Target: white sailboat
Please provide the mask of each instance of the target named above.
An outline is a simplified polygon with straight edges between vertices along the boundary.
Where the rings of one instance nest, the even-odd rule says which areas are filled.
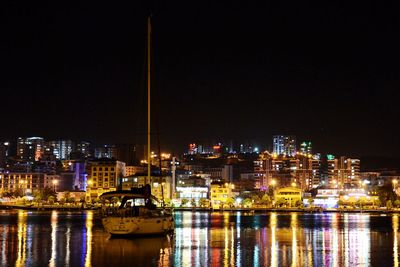
[[[148,98],[147,131],[147,159],[148,167],[146,185],[140,188],[133,188],[130,190],[120,190],[104,193],[101,197],[103,205],[102,210],[102,223],[106,231],[113,235],[153,235],[166,234],[174,230],[174,222],[172,214],[163,209],[157,209],[159,202],[155,197],[151,195],[151,188],[148,182],[151,182],[151,161],[150,138],[150,69],[150,63],[151,55],[150,51],[151,37],[151,20],[149,16],[147,24],[147,62],[147,94]]]

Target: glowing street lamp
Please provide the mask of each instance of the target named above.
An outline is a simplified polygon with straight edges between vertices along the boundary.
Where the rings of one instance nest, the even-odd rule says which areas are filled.
[[[21,190],[22,190],[23,195],[24,195],[26,194],[27,184],[28,181],[26,180],[20,180],[19,182]]]
[[[56,191],[56,187],[58,184],[58,180],[54,180],[52,181],[54,188],[55,193]]]
[[[398,180],[397,179],[393,179],[392,181],[393,185],[393,191],[395,191],[398,183]]]

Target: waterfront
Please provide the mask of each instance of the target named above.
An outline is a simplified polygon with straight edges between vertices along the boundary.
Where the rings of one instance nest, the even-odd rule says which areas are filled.
[[[175,213],[176,226],[175,235],[171,237],[125,238],[111,238],[103,231],[100,220],[95,211],[73,212],[65,212],[57,211],[43,212],[20,210],[2,210],[0,214],[0,266],[7,266],[292,266],[399,266],[398,242],[399,216],[395,214],[382,215],[378,214],[356,213],[276,213],[255,214],[235,212],[193,212],[187,211]]]

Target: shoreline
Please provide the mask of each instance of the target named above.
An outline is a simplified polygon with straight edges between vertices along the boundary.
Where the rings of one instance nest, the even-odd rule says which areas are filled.
[[[288,212],[311,213],[369,213],[386,214],[399,213],[400,210],[390,209],[389,210],[385,209],[327,209],[317,208],[313,209],[303,208],[226,208],[222,209],[200,208],[194,208],[178,207],[176,208],[166,208],[167,210],[176,211],[204,212],[244,212],[253,213],[276,212]],[[85,208],[74,206],[62,206],[48,205],[37,207],[39,206],[14,205],[6,204],[8,205],[0,204],[0,210],[20,209],[24,210],[37,211],[49,211],[53,210],[64,211],[77,211],[94,210],[98,210],[101,208]]]
[[[58,206],[52,205],[40,206],[36,206],[16,205],[12,205],[8,204],[6,205],[0,204],[0,210],[20,209],[24,210],[37,211],[50,211],[54,210],[71,211],[79,211],[92,210],[96,210],[99,208],[85,208],[73,206]]]
[[[228,208],[222,209],[200,208],[185,208],[180,207],[176,208],[172,208],[173,211],[190,211],[195,212],[199,211],[218,212],[248,212],[252,213],[275,212],[292,212],[315,213],[375,213],[384,214],[399,213],[400,210],[396,210],[392,209],[389,210],[385,209],[327,209],[317,208],[313,209],[301,208]]]

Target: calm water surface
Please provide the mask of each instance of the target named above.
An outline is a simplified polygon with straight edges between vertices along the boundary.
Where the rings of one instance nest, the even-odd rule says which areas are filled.
[[[176,227],[175,234],[170,237],[156,237],[129,239],[125,238],[112,238],[103,231],[100,220],[96,212],[36,212],[17,210],[0,211],[0,266],[109,266],[113,267],[124,266],[399,266],[399,248],[398,244],[399,218],[397,214],[385,216],[368,214],[341,214],[337,213],[319,214],[284,213],[249,214],[236,212],[179,212],[175,213]]]

